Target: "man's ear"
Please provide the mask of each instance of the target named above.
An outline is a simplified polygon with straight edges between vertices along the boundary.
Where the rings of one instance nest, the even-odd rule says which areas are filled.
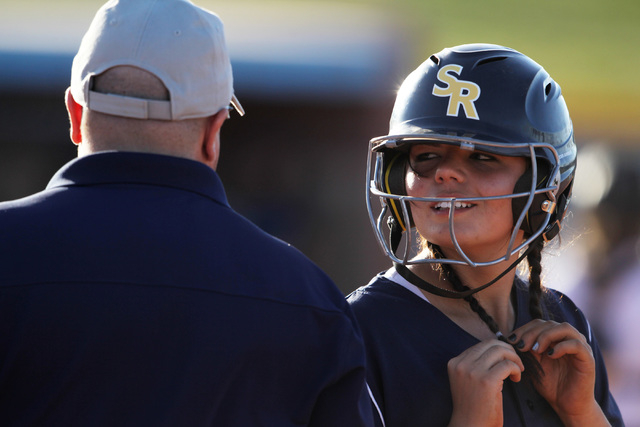
[[[215,170],[217,166],[220,154],[220,131],[222,126],[228,115],[228,110],[224,109],[208,118],[207,125],[201,147],[204,160],[206,164],[207,164]]]
[[[73,143],[77,145],[82,142],[81,126],[83,110],[82,106],[76,102],[71,93],[70,88],[68,88],[65,93],[65,102],[67,110],[69,115],[70,121],[70,136]]]

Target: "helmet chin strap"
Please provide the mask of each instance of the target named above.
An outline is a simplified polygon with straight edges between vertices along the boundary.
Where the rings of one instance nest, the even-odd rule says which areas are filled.
[[[436,286],[426,281],[419,277],[402,264],[394,262],[394,267],[398,274],[412,284],[427,292],[443,297],[457,299],[462,299],[470,296],[490,286],[506,275],[510,271],[514,269],[533,249],[537,241],[537,238],[526,249],[509,267],[491,281],[479,287],[460,292],[450,290]]]

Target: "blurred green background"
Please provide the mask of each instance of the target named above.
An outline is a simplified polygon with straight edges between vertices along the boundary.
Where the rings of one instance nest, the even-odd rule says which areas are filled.
[[[562,87],[575,124],[577,136],[588,135],[627,144],[635,144],[640,125],[640,79],[638,75],[640,68],[640,0],[583,0],[579,1],[537,0],[514,1],[504,0],[451,0],[445,1],[399,0],[395,1],[373,0],[376,5],[394,10],[410,29],[415,41],[413,56],[418,62],[444,47],[473,42],[484,42],[500,44],[519,50],[541,64]]]
[[[276,16],[273,28],[296,18],[302,5],[324,4],[370,6],[383,13],[401,29],[409,34],[406,71],[416,66],[431,54],[445,47],[466,43],[481,42],[501,44],[523,52],[541,64],[562,87],[575,124],[577,136],[601,137],[622,144],[633,144],[640,121],[640,80],[637,75],[640,67],[640,0],[585,0],[579,1],[545,0],[478,0],[427,1],[423,0],[355,0],[348,2],[308,0],[275,1],[217,0],[203,0],[195,2],[220,14],[229,27],[233,28],[233,20],[261,20],[253,10],[271,10],[270,19]],[[76,28],[76,32],[69,32],[68,38],[85,28],[92,14],[103,2],[99,0],[27,0],[19,2],[12,0],[0,0],[1,14],[5,15],[4,26],[11,21],[14,25],[33,26],[32,31],[46,19],[53,17],[56,21],[44,23],[49,26]],[[5,37],[0,46],[21,41]],[[229,5],[233,5],[233,16],[224,15]],[[350,22],[357,28],[357,17]],[[51,35],[54,40],[65,35]],[[295,10],[294,14],[288,15],[288,10]]]

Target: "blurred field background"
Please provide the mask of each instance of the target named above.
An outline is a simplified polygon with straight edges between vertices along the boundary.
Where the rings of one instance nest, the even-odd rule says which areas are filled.
[[[640,63],[640,2],[632,0],[585,0],[580,2],[543,0],[539,1],[517,1],[499,0],[477,1],[468,0],[436,1],[405,0],[392,2],[378,1],[380,5],[394,5],[403,16],[403,21],[410,27],[415,38],[414,58],[418,60],[443,47],[472,42],[488,42],[509,46],[526,54],[541,64],[561,85],[575,124],[576,134],[590,139],[598,137],[620,143],[635,144],[640,123],[640,82],[637,75]]]
[[[205,0],[196,2],[218,13],[224,21],[236,80],[235,89],[247,111],[247,117],[230,119],[223,129],[223,147],[220,171],[232,206],[270,232],[300,248],[332,276],[344,294],[367,282],[374,274],[390,266],[376,246],[364,203],[367,140],[385,133],[395,91],[406,75],[433,53],[457,44],[479,42],[502,44],[521,51],[540,63],[561,86],[574,123],[579,152],[576,183],[569,217],[560,242],[549,249],[545,259],[545,284],[564,291],[586,311],[608,360],[612,386],[629,426],[640,426],[640,334],[635,326],[640,323],[640,154],[638,135],[640,128],[640,4],[637,0],[527,1],[486,0],[482,1],[366,0],[339,2],[305,0],[285,1]],[[62,93],[68,84],[71,58],[101,1],[93,0],[0,0],[0,200],[15,199],[42,189],[55,170],[76,155],[69,138]]]

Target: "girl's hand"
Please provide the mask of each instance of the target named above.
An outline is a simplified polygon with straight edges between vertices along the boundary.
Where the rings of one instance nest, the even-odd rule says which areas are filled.
[[[595,377],[595,362],[592,350],[585,337],[570,324],[537,319],[530,322],[514,331],[509,337],[519,351],[533,353],[541,365],[543,372],[539,382],[534,383],[536,389],[550,404],[566,425],[609,425],[594,397]]]
[[[481,342],[471,347],[456,357],[450,360],[448,364],[448,372],[453,402],[453,414],[449,426],[502,426],[503,422],[502,393],[503,382],[507,377],[516,382],[520,381],[524,367],[516,351],[507,343],[495,339]]]

